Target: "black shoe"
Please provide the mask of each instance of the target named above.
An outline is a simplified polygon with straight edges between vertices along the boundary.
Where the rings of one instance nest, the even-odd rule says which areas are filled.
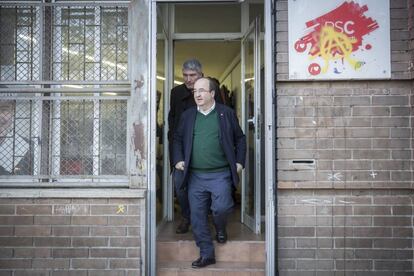
[[[176,232],[178,234],[183,234],[188,232],[189,230],[190,223],[189,220],[183,218],[180,222],[179,226],[177,227]]]
[[[217,231],[216,238],[217,242],[220,243],[226,243],[227,239],[227,234],[225,230],[221,230],[223,231]]]
[[[213,264],[217,263],[216,262],[215,258],[199,257],[198,259],[193,262],[192,263],[192,267],[195,268],[200,268]]]

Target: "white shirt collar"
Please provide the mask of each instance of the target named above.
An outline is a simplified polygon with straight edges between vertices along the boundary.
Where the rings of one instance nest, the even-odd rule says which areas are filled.
[[[215,105],[215,101],[212,106],[207,110],[205,111],[201,110],[199,106],[197,106],[197,108],[198,112],[199,112],[206,116],[214,110],[216,103]]]

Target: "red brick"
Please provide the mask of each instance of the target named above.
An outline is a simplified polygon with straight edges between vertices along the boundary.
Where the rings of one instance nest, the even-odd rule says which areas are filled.
[[[124,227],[108,227],[102,226],[100,227],[91,227],[91,235],[94,236],[125,236],[126,234],[126,228]]]
[[[70,221],[71,217],[69,216],[35,216],[34,218],[34,222],[35,224],[46,225],[66,225],[70,224]]]
[[[139,247],[140,245],[140,239],[138,238],[129,238],[123,237],[125,238],[110,238],[110,246],[113,247]]]
[[[87,276],[88,272],[87,270],[56,270],[51,272],[51,276]]]
[[[55,205],[53,209],[53,213],[59,215],[89,215],[90,213],[89,209],[89,205],[81,205],[68,204],[64,205]]]
[[[72,245],[78,247],[85,247],[83,246],[90,247],[104,247],[108,246],[108,238],[104,238],[86,237],[75,237],[77,238],[72,238]]]
[[[122,215],[126,214],[127,210],[127,206],[123,205],[120,206],[116,205],[93,205],[90,207],[91,215]],[[122,208],[124,211],[124,213],[119,212]]]
[[[397,249],[400,248],[402,249],[407,248],[411,248],[413,247],[412,240],[411,238],[403,239],[390,238],[388,239],[375,239],[374,242],[374,248],[393,248]]]
[[[13,249],[9,248],[0,248],[0,259],[11,258],[13,257]]]
[[[35,239],[34,237],[34,242],[35,246],[52,247],[65,247],[70,246],[71,241],[70,238],[58,237],[36,237]]]
[[[53,258],[87,258],[89,255],[89,250],[86,248],[54,248],[52,254]]]
[[[0,236],[12,236],[14,232],[14,228],[13,226],[1,227],[0,225]]]
[[[89,227],[85,226],[53,226],[52,228],[52,232],[54,236],[88,236],[89,234]]]
[[[378,237],[387,237],[391,236],[392,231],[391,228],[377,227],[355,227],[354,230],[354,237],[371,237],[369,238]]]
[[[121,268],[134,269],[139,269],[140,267],[140,259],[111,259],[110,262],[110,268],[117,269]]]
[[[0,247],[13,247],[28,246],[32,246],[33,244],[33,238],[25,237],[26,238],[18,237],[0,237]]]
[[[134,269],[132,270],[128,270],[126,276],[134,276],[141,275],[141,271],[138,269]],[[254,276],[264,276],[264,272],[263,274],[256,274],[253,272],[249,275]]]
[[[413,234],[413,230],[412,227],[408,227],[402,228],[397,227],[392,229],[393,237],[403,237],[412,238]]]
[[[141,256],[141,249],[139,248],[136,248],[132,249],[127,249],[127,257],[132,258],[140,258]]]
[[[141,233],[141,228],[139,227],[129,227],[127,228],[128,236],[139,236],[141,235],[140,231]]]
[[[107,264],[107,260],[103,259],[94,259],[90,258],[88,259],[73,259],[72,262],[72,267],[76,269],[102,269],[106,268]]]
[[[29,225],[33,224],[33,216],[0,216],[0,225]]]
[[[41,215],[52,214],[52,206],[48,205],[17,205],[16,208],[16,213],[19,214],[27,215],[28,214],[37,215]]]
[[[49,270],[43,270],[45,269],[39,270],[29,269],[31,270],[18,270],[14,272],[14,276],[49,276]]]
[[[15,248],[14,251],[14,257],[19,258],[50,258],[51,256],[51,249],[49,248]]]
[[[110,269],[112,270],[90,270],[88,276],[125,276],[125,271],[123,270],[116,270]],[[134,274],[134,276],[138,276],[141,274]]]
[[[49,226],[38,226],[32,225],[34,226],[16,226],[15,229],[15,235],[18,236],[50,236],[51,232],[51,227]]]
[[[91,249],[91,257],[102,258],[102,257],[109,258],[122,258],[126,257],[126,250],[124,249],[105,248],[101,248],[97,249],[98,248],[95,248]]]
[[[107,217],[105,216],[73,216],[72,219],[72,224],[77,225],[106,225],[107,223]]]
[[[0,214],[15,214],[15,205],[0,205]]]
[[[33,268],[37,268],[54,269],[68,269],[70,266],[70,260],[68,259],[34,259],[33,262]]]
[[[0,259],[0,269],[9,269],[20,268],[18,269],[27,268],[31,268],[32,260],[28,259]]]
[[[138,216],[109,216],[108,218],[109,220],[108,225],[117,225],[121,226],[125,225],[132,226],[139,226],[141,222],[140,221],[140,217]]]
[[[374,225],[377,226],[389,226],[387,227],[394,226],[411,226],[412,224],[411,217],[405,216],[393,216],[391,217],[374,217]]]
[[[128,205],[127,208],[128,209],[127,214],[130,215],[140,215],[141,209],[140,205]]]

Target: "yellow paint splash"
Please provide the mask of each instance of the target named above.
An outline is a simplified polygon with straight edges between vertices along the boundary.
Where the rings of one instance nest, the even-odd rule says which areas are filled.
[[[357,42],[356,38],[351,38],[344,34],[340,32],[335,31],[334,27],[326,26],[321,28],[319,43],[319,52],[312,59],[320,55],[325,62],[324,66],[320,69],[322,73],[326,73],[329,67],[329,62],[335,60],[341,59],[345,59],[355,70],[359,69],[363,64],[363,63],[352,58],[351,59],[352,48],[352,44]]]

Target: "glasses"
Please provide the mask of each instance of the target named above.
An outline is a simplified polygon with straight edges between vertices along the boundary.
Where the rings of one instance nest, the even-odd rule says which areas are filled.
[[[196,90],[197,89],[192,90],[193,94],[197,94],[196,93],[200,94],[208,92],[212,92],[210,90],[206,90],[201,88],[202,89]]]

